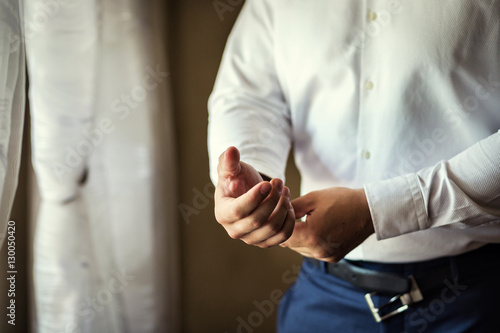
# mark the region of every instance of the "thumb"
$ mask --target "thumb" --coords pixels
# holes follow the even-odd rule
[[[295,199],[291,201],[291,203],[294,209],[296,217],[296,219],[299,219],[311,212],[315,209],[315,204],[311,194],[309,193],[305,195]]]
[[[235,146],[231,146],[220,156],[219,161],[219,176],[224,177],[237,176],[241,172],[240,155],[239,151]]]

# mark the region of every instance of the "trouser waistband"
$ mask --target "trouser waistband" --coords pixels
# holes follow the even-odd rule
[[[458,276],[470,276],[476,274],[488,274],[488,268],[500,269],[500,244],[488,244],[478,249],[460,255],[441,258],[415,263],[390,264],[343,260],[337,263],[328,263],[306,257],[304,261],[326,272],[368,292],[365,297],[374,317],[377,322],[384,320],[408,309],[409,305],[422,301],[426,294],[431,294],[435,290],[444,286],[449,287],[456,284]],[[374,304],[372,297],[377,294],[384,294],[392,296],[391,300],[386,304],[378,308]],[[394,307],[395,302],[401,303],[399,307]],[[388,307],[391,311],[386,311]]]
[[[476,274],[478,270],[494,262],[500,262],[500,244],[488,244],[477,249],[459,255],[443,257],[419,262],[401,263],[383,263],[367,261],[343,260],[336,264],[323,262],[315,259],[305,258],[306,261],[325,272],[345,280],[344,274],[338,272],[347,269],[352,269],[354,273],[370,276],[370,270],[375,277],[381,273],[394,274],[405,277],[412,275],[416,276],[427,274],[432,274],[433,271],[444,274],[448,277],[455,279],[458,275],[467,277]],[[389,281],[394,281],[390,278]]]

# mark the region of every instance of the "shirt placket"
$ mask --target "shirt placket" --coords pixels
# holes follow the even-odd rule
[[[358,136],[357,155],[357,179],[361,182],[365,182],[369,176],[371,167],[371,160],[374,156],[375,150],[375,143],[369,141],[371,128],[370,127],[373,110],[373,101],[377,93],[378,85],[377,75],[373,65],[376,55],[372,44],[377,42],[377,38],[380,34],[381,27],[378,21],[379,15],[375,8],[377,1],[366,0],[365,7],[361,14],[361,21],[362,28],[360,31],[363,42],[359,57],[360,75],[358,84],[359,94]]]

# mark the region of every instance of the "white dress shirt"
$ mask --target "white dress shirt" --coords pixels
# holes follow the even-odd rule
[[[288,153],[292,144],[297,165],[302,177],[302,194],[334,186],[365,188],[376,232],[348,255],[347,259],[386,262],[409,262],[462,253],[492,242],[500,243],[500,51],[500,0],[406,0],[320,1],[248,0],[230,35],[214,89],[209,102],[209,146],[212,180],[216,182],[218,156],[232,144],[241,150],[241,159],[268,176],[283,178]]]
[[[25,103],[25,65],[24,60],[25,56],[20,17],[22,10],[19,0],[0,0],[0,247],[2,246],[15,194],[18,181],[18,172],[20,164],[22,137],[24,121]]]

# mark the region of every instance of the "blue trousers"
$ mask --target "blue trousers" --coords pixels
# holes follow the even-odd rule
[[[381,271],[396,273],[407,276],[424,274],[441,265],[450,265],[453,281],[444,281],[442,286],[424,295],[424,300],[414,304],[406,311],[378,323],[374,319],[364,297],[366,292],[326,272],[325,263],[319,268],[304,260],[298,279],[282,298],[278,315],[278,333],[287,333],[370,332],[385,333],[459,332],[488,333],[500,333],[500,244],[491,244],[463,255],[415,263],[395,264],[384,264],[369,262],[351,262],[361,267]],[[374,296],[375,306],[381,306],[389,300],[391,296]],[[468,260],[462,260],[465,255]]]

